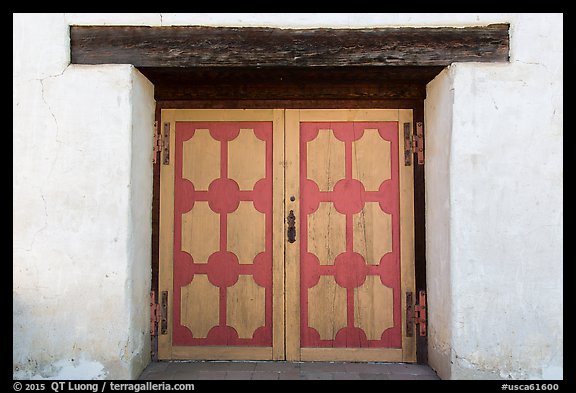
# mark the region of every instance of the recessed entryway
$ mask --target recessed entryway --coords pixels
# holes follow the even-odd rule
[[[464,28],[421,28],[323,29],[223,28],[179,26],[153,28],[138,26],[71,26],[71,62],[78,64],[132,63],[154,83],[157,103],[157,121],[163,108],[244,108],[259,109],[282,108],[347,108],[412,109],[414,122],[424,122],[423,101],[426,95],[426,84],[444,67],[456,61],[507,61],[509,47],[508,24]],[[426,288],[424,204],[424,172],[422,166],[414,164],[414,229],[415,285],[418,290]],[[158,254],[154,251],[159,232],[153,223],[155,233],[153,237],[152,290],[157,291]],[[418,360],[426,363],[426,336],[417,336]],[[159,180],[160,165],[156,165],[155,179]],[[155,187],[155,198],[159,197],[159,187]],[[157,207],[154,216],[159,216]]]

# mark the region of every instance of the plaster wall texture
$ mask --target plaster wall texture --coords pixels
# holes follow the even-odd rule
[[[562,378],[562,293],[563,85],[563,16],[556,14],[219,14],[13,14],[13,201],[13,373],[15,378],[134,378],[149,360],[148,297],[150,274],[151,132],[154,113],[153,86],[131,65],[69,66],[69,25],[178,25],[360,28],[414,26],[463,26],[510,23],[510,62],[505,64],[468,63],[449,66],[428,85],[425,105],[426,155],[427,286],[429,297],[429,362],[443,378],[466,379],[478,378],[547,379]]]
[[[440,74],[428,85],[425,108],[426,124],[426,174],[427,270],[430,326],[429,349],[430,362],[444,379],[562,379],[563,375],[563,294],[563,224],[563,178],[562,17],[555,15],[521,15],[513,20],[511,26],[511,60],[509,64],[454,64]]]
[[[13,176],[13,372],[14,378],[135,378],[150,360],[150,341],[147,331],[149,324],[149,306],[145,301],[150,291],[150,246],[152,171],[151,157],[152,141],[149,137],[154,119],[153,85],[131,65],[69,66],[67,26],[63,15],[14,15],[13,136],[14,171]],[[45,48],[36,53],[35,48]]]

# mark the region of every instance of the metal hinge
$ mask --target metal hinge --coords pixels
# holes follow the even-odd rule
[[[170,130],[170,123],[165,121],[164,126],[164,133],[161,133],[158,121],[154,121],[154,129],[153,152],[153,163],[156,164],[157,162],[157,153],[160,152],[162,156],[162,162],[165,166],[169,164],[169,152]]]
[[[164,335],[167,334],[168,328],[168,291],[163,291],[161,292],[160,313],[160,318],[159,322],[160,328],[160,334]]]
[[[156,336],[157,334],[157,329],[158,323],[160,320],[159,313],[160,309],[159,304],[156,303],[156,293],[153,291],[151,291],[150,296],[150,316],[151,324],[150,328],[151,336]]]
[[[419,325],[419,336],[427,336],[427,322],[426,299],[426,293],[423,289],[418,292],[418,303],[414,304],[413,294],[410,290],[406,292],[406,336],[411,337],[413,336],[414,325]]]
[[[153,291],[151,291],[150,296],[150,302],[151,336],[158,336],[158,330],[160,330],[160,334],[164,335],[167,334],[167,321],[168,291],[162,291],[161,294],[160,304],[156,302],[156,293]]]
[[[413,154],[417,153],[418,165],[424,165],[424,147],[423,122],[416,122],[416,130],[415,134],[412,134],[411,129],[411,123],[404,123],[404,134],[405,166],[409,166],[413,164],[412,163]]]
[[[153,144],[153,164],[157,164],[157,153],[161,151],[162,149],[162,140],[160,130],[158,126],[158,121],[154,121]]]

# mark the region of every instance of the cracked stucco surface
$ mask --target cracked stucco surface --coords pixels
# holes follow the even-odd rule
[[[65,16],[61,14],[30,15],[14,14],[13,135],[14,172],[13,177],[14,202],[13,215],[13,370],[15,378],[34,379],[80,377],[84,379],[117,378],[134,378],[149,360],[148,303],[134,300],[148,298],[150,277],[149,253],[150,227],[151,177],[151,140],[141,137],[153,122],[153,86],[130,65],[79,66],[69,65],[68,28]]]

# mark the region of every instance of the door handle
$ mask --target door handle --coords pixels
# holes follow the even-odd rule
[[[295,216],[293,210],[290,210],[290,211],[287,218],[288,229],[287,230],[288,243],[293,243],[297,240],[296,239]]]

